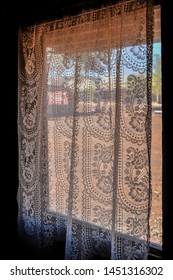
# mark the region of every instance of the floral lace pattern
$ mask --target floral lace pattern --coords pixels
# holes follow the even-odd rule
[[[24,187],[26,191],[33,189],[35,186],[35,184],[33,184],[33,180],[34,176],[36,176],[35,172],[36,160],[36,150],[35,141],[32,140],[28,141],[27,139],[23,139],[22,141],[20,159],[21,163],[21,167],[22,181],[26,183],[25,184]]]
[[[148,194],[149,196],[148,189],[148,177],[149,179],[148,172],[148,162],[147,157],[148,159],[147,150],[145,149],[143,150],[135,149],[131,147],[127,149],[127,153],[128,153],[126,166],[125,173],[126,174],[125,181],[130,190],[129,192],[129,196],[134,200],[139,203],[148,200]]]
[[[112,182],[113,162],[113,146],[107,147],[103,146],[99,143],[95,145],[95,154],[93,166],[95,168],[93,171],[93,176],[98,180],[96,184],[97,187],[104,193],[108,194],[112,192]]]
[[[139,237],[139,238],[143,237],[143,234],[145,237],[146,232],[147,228],[146,230],[145,223],[146,225],[146,220],[144,219],[140,219],[136,217],[135,218],[129,217],[126,221],[127,229],[128,233],[132,235],[133,236]],[[144,229],[145,227],[145,231]]]
[[[19,135],[19,190],[18,194],[19,210],[19,227],[20,233],[34,243],[44,255],[51,252],[51,248],[58,240],[66,240],[65,259],[93,259],[99,257],[106,259],[143,259],[147,258],[149,235],[148,220],[150,208],[151,179],[150,174],[150,140],[151,118],[151,84],[153,17],[151,1],[137,0],[127,1],[95,11],[89,11],[73,17],[66,17],[62,20],[28,27],[21,29],[19,33],[18,117]]]
[[[102,226],[100,227],[110,227],[111,223],[111,210],[104,210],[106,209],[99,207],[101,206],[95,206],[93,209],[94,213],[94,217],[96,218],[93,219],[93,223],[97,225],[98,224]]]

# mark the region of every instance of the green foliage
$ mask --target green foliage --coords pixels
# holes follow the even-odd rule
[[[155,94],[156,98],[156,102],[160,103],[159,102],[159,101],[161,98],[162,89],[161,80],[161,56],[159,54],[155,54],[154,59],[153,71],[152,84],[152,91],[154,96]]]

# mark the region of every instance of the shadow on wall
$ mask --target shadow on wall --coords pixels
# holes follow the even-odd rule
[[[36,246],[32,243],[21,238],[19,240],[18,257],[16,257],[16,259],[27,260],[64,260],[65,258],[65,241],[58,241],[54,242],[46,252],[47,253],[43,254],[38,253],[38,250]],[[104,258],[103,257],[99,255],[96,255],[92,258],[95,260],[104,260]]]
[[[63,260],[65,255],[65,242],[61,241],[59,241],[53,242],[49,249],[46,250],[46,253],[43,254],[39,252],[39,251],[36,245],[31,242],[27,240],[25,240],[21,237],[19,237],[19,246],[18,257],[23,260],[47,260],[51,259],[54,260]]]

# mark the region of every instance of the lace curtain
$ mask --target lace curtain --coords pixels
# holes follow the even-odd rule
[[[22,28],[19,32],[18,93],[19,161],[19,179],[20,183],[18,192],[19,212],[18,219],[20,235],[36,248],[41,255],[47,255],[58,241],[62,240],[65,244],[65,259],[94,259],[98,257],[105,259],[147,259],[149,240],[149,222],[151,195],[150,150],[151,126],[151,85],[152,63],[153,13],[152,1],[138,0],[126,0],[114,5],[97,10],[92,10],[73,17],[68,17],[51,22]]]

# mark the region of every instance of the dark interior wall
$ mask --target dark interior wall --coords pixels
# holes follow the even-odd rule
[[[163,198],[163,259],[169,259],[173,260],[173,198],[172,194],[173,186],[173,122],[173,102],[172,85],[173,77],[172,73],[173,61],[173,50],[172,46],[173,38],[173,34],[172,30],[173,22],[172,16],[170,10],[170,0],[163,0],[161,4],[161,12],[162,50],[162,99],[163,115],[162,113],[163,121],[163,184],[163,190],[162,194]]]
[[[17,53],[18,27],[22,25],[35,23],[62,17],[68,15],[73,15],[87,9],[94,8],[98,8],[109,3],[114,3],[115,1],[98,0],[88,1],[49,0],[47,2],[39,0],[21,1],[15,1],[10,4],[8,1],[3,0],[1,3],[2,8],[1,13],[1,67],[1,130],[1,190],[0,194],[1,200],[1,219],[0,228],[1,242],[6,246],[1,246],[0,253],[0,259],[21,259],[23,256],[19,254],[19,249],[17,229],[17,217],[18,209],[16,197],[18,185],[18,151],[17,128]],[[172,32],[170,32],[172,22],[171,17],[168,12],[170,8],[167,0],[161,2],[162,8],[162,75],[163,79],[162,83],[163,99],[163,217],[163,259],[173,259],[173,234],[172,215],[173,211],[172,192],[173,185],[172,180],[173,165],[172,164],[173,155],[172,112],[172,59]]]
[[[80,1],[74,0],[48,0],[50,1],[34,0],[26,1],[18,0],[13,2],[9,5],[9,1],[2,0],[3,4],[3,9],[14,18],[20,24],[31,24],[40,22],[52,19],[62,18],[64,16],[74,15],[83,11],[84,10],[99,8],[103,5],[108,5],[117,2],[117,0],[84,0]]]
[[[17,29],[18,31],[17,23],[8,11],[7,9],[2,11],[0,21],[1,19],[1,42],[0,46],[1,50],[0,54],[1,76],[1,86],[0,93],[1,107],[0,111],[1,115],[0,123],[1,125],[0,129],[1,133],[1,162],[0,205],[0,233],[1,239],[0,258],[3,259],[15,258],[17,239],[17,214],[18,210],[16,198],[18,183],[18,168],[17,123],[17,39]]]

